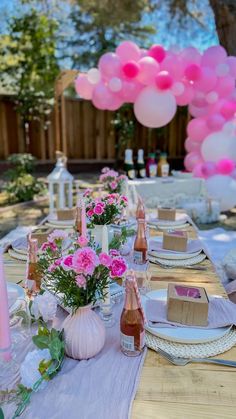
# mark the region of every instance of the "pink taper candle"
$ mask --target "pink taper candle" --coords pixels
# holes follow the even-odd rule
[[[86,216],[85,202],[86,201],[82,200],[82,204],[81,217],[81,235],[84,237],[86,237],[87,233]]]
[[[10,352],[11,343],[10,330],[9,315],[8,300],[7,289],[4,272],[3,261],[3,257],[0,249],[0,353],[2,353],[2,358],[6,361],[11,361],[11,350]]]

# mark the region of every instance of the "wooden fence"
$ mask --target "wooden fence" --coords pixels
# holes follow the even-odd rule
[[[98,162],[113,161],[118,157],[122,158],[122,151],[117,154],[115,145],[117,144],[117,134],[110,122],[115,113],[111,112],[97,110],[90,102],[71,98],[65,98],[65,125],[67,152],[68,157],[71,161],[90,162],[94,161]],[[34,120],[29,126],[30,142],[28,148],[26,147],[20,119],[14,108],[14,103],[8,98],[2,98],[0,101],[0,160],[4,160],[9,154],[16,153],[29,152],[43,162],[52,161],[55,159],[55,154],[56,148],[54,114],[51,115],[51,123],[46,131],[43,126],[43,123]],[[150,151],[154,151],[157,149],[167,151],[171,159],[182,159],[185,153],[184,148],[184,141],[186,137],[186,127],[188,120],[188,115],[186,109],[179,108],[174,119],[165,127],[160,130],[151,130],[144,127],[137,122],[135,124],[135,132],[133,140],[127,144],[136,152],[138,148],[143,148],[146,154]]]

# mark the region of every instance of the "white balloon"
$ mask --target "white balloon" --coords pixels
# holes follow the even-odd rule
[[[209,197],[213,199],[219,200],[220,202],[221,211],[226,211],[232,209],[236,204],[236,181],[229,176],[219,175],[215,175],[206,179],[206,186]]]
[[[87,77],[88,81],[92,84],[98,84],[101,78],[101,74],[99,70],[96,68],[91,68],[87,73]]]
[[[148,86],[141,91],[138,96],[134,104],[134,112],[136,117],[139,122],[145,126],[152,128],[156,128],[164,126],[169,123],[175,114],[177,106],[175,98],[170,91],[157,91],[157,89],[151,86]]]
[[[236,137],[230,136],[224,131],[219,131],[211,134],[206,137],[202,144],[201,149],[201,153],[205,161],[209,161],[216,162],[223,158],[229,158],[232,160],[236,160]]]
[[[236,124],[234,120],[230,121],[229,121],[225,123],[223,127],[223,132],[224,130],[225,135],[229,136],[233,136],[236,129]]]
[[[110,90],[114,92],[117,92],[121,90],[122,88],[122,82],[120,78],[114,77],[113,78],[109,80],[108,85]]]

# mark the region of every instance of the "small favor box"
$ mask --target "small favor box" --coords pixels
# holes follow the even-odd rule
[[[186,252],[187,248],[187,239],[188,241],[187,233],[183,231],[178,231],[172,230],[174,231],[164,232],[163,235],[163,246],[162,244],[163,249],[169,250],[182,252]]]
[[[168,321],[170,321],[186,325],[193,326],[207,326],[208,322],[208,310],[209,302],[208,297],[206,291],[203,287],[192,287],[180,285],[173,283],[168,283],[167,310],[167,317]]]
[[[43,243],[47,241],[47,238],[49,234],[54,230],[50,228],[46,229],[45,228],[43,229],[38,229],[35,231],[31,233],[31,238],[34,238],[38,240],[38,246],[41,247]]]
[[[74,220],[75,218],[75,209],[65,209],[61,210],[57,210],[57,219],[60,221],[70,220]]]
[[[157,209],[157,216],[159,220],[175,221],[176,217],[176,212],[175,208],[163,207]]]

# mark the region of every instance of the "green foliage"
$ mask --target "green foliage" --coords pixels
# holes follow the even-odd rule
[[[0,52],[1,56],[0,69],[0,80],[3,86],[7,88],[16,95],[16,107],[24,122],[44,117],[50,113],[53,104],[54,86],[55,79],[59,71],[56,56],[56,32],[58,28],[58,24],[55,19],[50,18],[45,14],[40,14],[32,7],[28,7],[24,13],[18,16],[13,16],[8,23],[8,35],[5,35],[0,38]]]
[[[132,107],[133,108],[131,104],[125,104],[114,113],[114,118],[111,120],[111,124],[114,128],[116,135],[116,147],[118,150],[118,152],[124,150],[122,149],[127,148],[127,145],[134,140],[135,124],[136,122]]]
[[[156,32],[154,26],[142,24],[141,21],[143,14],[149,12],[153,6],[151,0],[107,0],[103,1],[97,0],[76,0],[76,5],[72,8],[71,17],[75,30],[75,35],[72,40],[68,42],[69,46],[73,48],[73,66],[78,68],[83,69],[97,65],[98,60],[102,54],[110,50],[114,50],[121,40],[132,39],[145,46],[148,40],[149,35]]]
[[[45,189],[44,183],[36,178],[31,174],[34,166],[35,158],[30,154],[14,154],[8,157],[8,161],[15,166],[4,174],[8,180],[4,188],[8,195],[8,201],[11,203],[23,202],[28,201],[33,199],[35,195],[43,193]]]
[[[124,245],[127,240],[127,238],[132,236],[135,235],[135,230],[129,229],[125,228],[127,227],[122,227],[120,233],[121,234],[114,234],[114,236],[111,241],[109,245],[109,249],[114,249],[119,250],[122,245]]]
[[[0,419],[4,419],[4,416],[2,408],[0,406]]]

